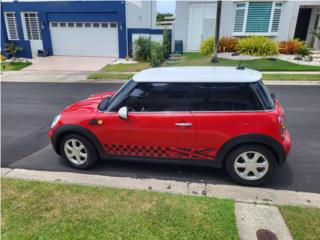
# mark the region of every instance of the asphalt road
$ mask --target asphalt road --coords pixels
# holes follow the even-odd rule
[[[2,159],[1,166],[8,167],[42,170],[61,171],[70,171],[113,176],[124,176],[144,178],[153,178],[214,183],[233,184],[224,170],[205,167],[186,166],[169,164],[135,163],[130,162],[104,161],[99,163],[89,171],[81,171],[72,169],[65,165],[62,161],[54,152],[49,144],[47,133],[54,116],[66,106],[77,100],[83,99],[92,94],[119,88],[121,84],[53,83],[2,83],[1,98],[2,133],[1,138],[2,144],[1,155]],[[286,111],[287,125],[292,137],[293,147],[288,160],[275,174],[273,180],[262,187],[320,193],[320,86],[270,86],[271,91],[275,93],[281,101]]]

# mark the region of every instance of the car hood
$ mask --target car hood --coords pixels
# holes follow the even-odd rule
[[[72,104],[66,108],[63,112],[64,113],[68,113],[76,111],[87,112],[97,112],[97,109],[100,102],[105,98],[114,94],[114,92],[108,91],[110,92],[105,92],[97,94],[92,95],[86,99]]]

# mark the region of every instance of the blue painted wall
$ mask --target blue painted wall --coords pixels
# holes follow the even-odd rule
[[[162,35],[164,30],[165,29],[156,29],[138,28],[131,28],[129,29],[128,30],[128,50],[129,56],[132,56],[132,45],[133,47],[132,39],[132,35],[135,34],[145,34],[158,35]],[[169,29],[168,28],[169,33],[170,45],[171,46],[172,31]]]
[[[3,20],[3,12],[15,12],[16,16],[20,40],[14,42],[24,48],[23,52],[21,52],[20,56],[30,58],[32,57],[30,45],[29,41],[25,40],[24,39],[20,12],[24,12],[31,11],[38,12],[41,28],[41,33],[44,49],[48,51],[51,56],[52,54],[52,46],[49,28],[49,21],[63,21],[67,22],[88,21],[93,22],[110,21],[118,23],[119,43],[119,57],[124,57],[127,55],[126,32],[125,1],[74,1],[64,2],[58,1],[60,2],[1,2],[2,7],[1,16]],[[1,44],[2,49],[4,49],[5,43],[4,43],[7,39],[4,26],[1,26],[1,35],[4,39]]]

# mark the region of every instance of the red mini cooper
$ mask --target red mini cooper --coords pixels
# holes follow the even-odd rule
[[[85,100],[72,104],[64,110],[54,119],[49,134],[54,150],[67,162],[72,166],[79,169],[85,169],[91,166],[99,159],[115,158],[114,159],[161,161],[172,162],[185,162],[194,164],[221,167],[225,167],[231,178],[239,183],[249,185],[257,185],[263,183],[271,177],[277,167],[283,164],[287,157],[291,146],[290,137],[284,123],[285,118],[283,110],[278,100],[272,95],[268,91],[261,81],[261,74],[253,70],[230,67],[171,67],[169,68],[154,68],[143,71],[137,74],[126,84],[116,92],[106,92],[91,96]]]

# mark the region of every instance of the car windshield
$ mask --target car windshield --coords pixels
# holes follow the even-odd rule
[[[107,109],[108,110],[112,109],[113,107],[113,106],[117,105],[126,94],[131,91],[131,89],[137,84],[132,80],[130,80],[119,89],[111,98],[108,104]]]
[[[100,103],[98,106],[98,110],[100,111],[104,111],[106,110],[111,98],[111,96],[107,96],[109,97],[104,98]]]

